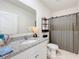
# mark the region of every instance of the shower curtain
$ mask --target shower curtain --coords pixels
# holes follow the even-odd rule
[[[78,53],[78,32],[77,27],[78,23],[77,18],[78,20],[77,14],[72,14],[74,15],[68,15],[60,17],[55,18],[50,20],[50,33],[51,37],[50,38],[52,43],[57,44],[58,44],[60,48],[71,52]]]

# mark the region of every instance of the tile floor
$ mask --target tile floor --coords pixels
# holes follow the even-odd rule
[[[59,50],[60,53],[58,53],[56,58],[54,59],[79,59],[79,55],[73,53],[63,50]]]

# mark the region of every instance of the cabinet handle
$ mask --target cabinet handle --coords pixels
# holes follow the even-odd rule
[[[36,54],[35,59],[37,59],[39,55],[37,55]]]

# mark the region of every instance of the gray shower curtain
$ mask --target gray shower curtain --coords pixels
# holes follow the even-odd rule
[[[51,38],[51,42],[55,44],[58,44],[60,48],[68,51],[78,53],[78,29],[77,31],[78,20],[77,22],[78,17],[77,16],[79,15],[76,14],[72,14],[74,15],[68,15],[56,18],[55,18],[51,20],[50,21],[50,32]]]

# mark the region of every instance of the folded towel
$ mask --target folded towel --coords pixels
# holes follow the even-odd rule
[[[13,50],[11,47],[6,46],[1,48],[0,49],[0,57],[2,57],[14,51]]]
[[[0,39],[4,40],[4,34],[0,34]]]
[[[4,42],[1,38],[0,40],[0,46],[3,46],[4,44]]]

